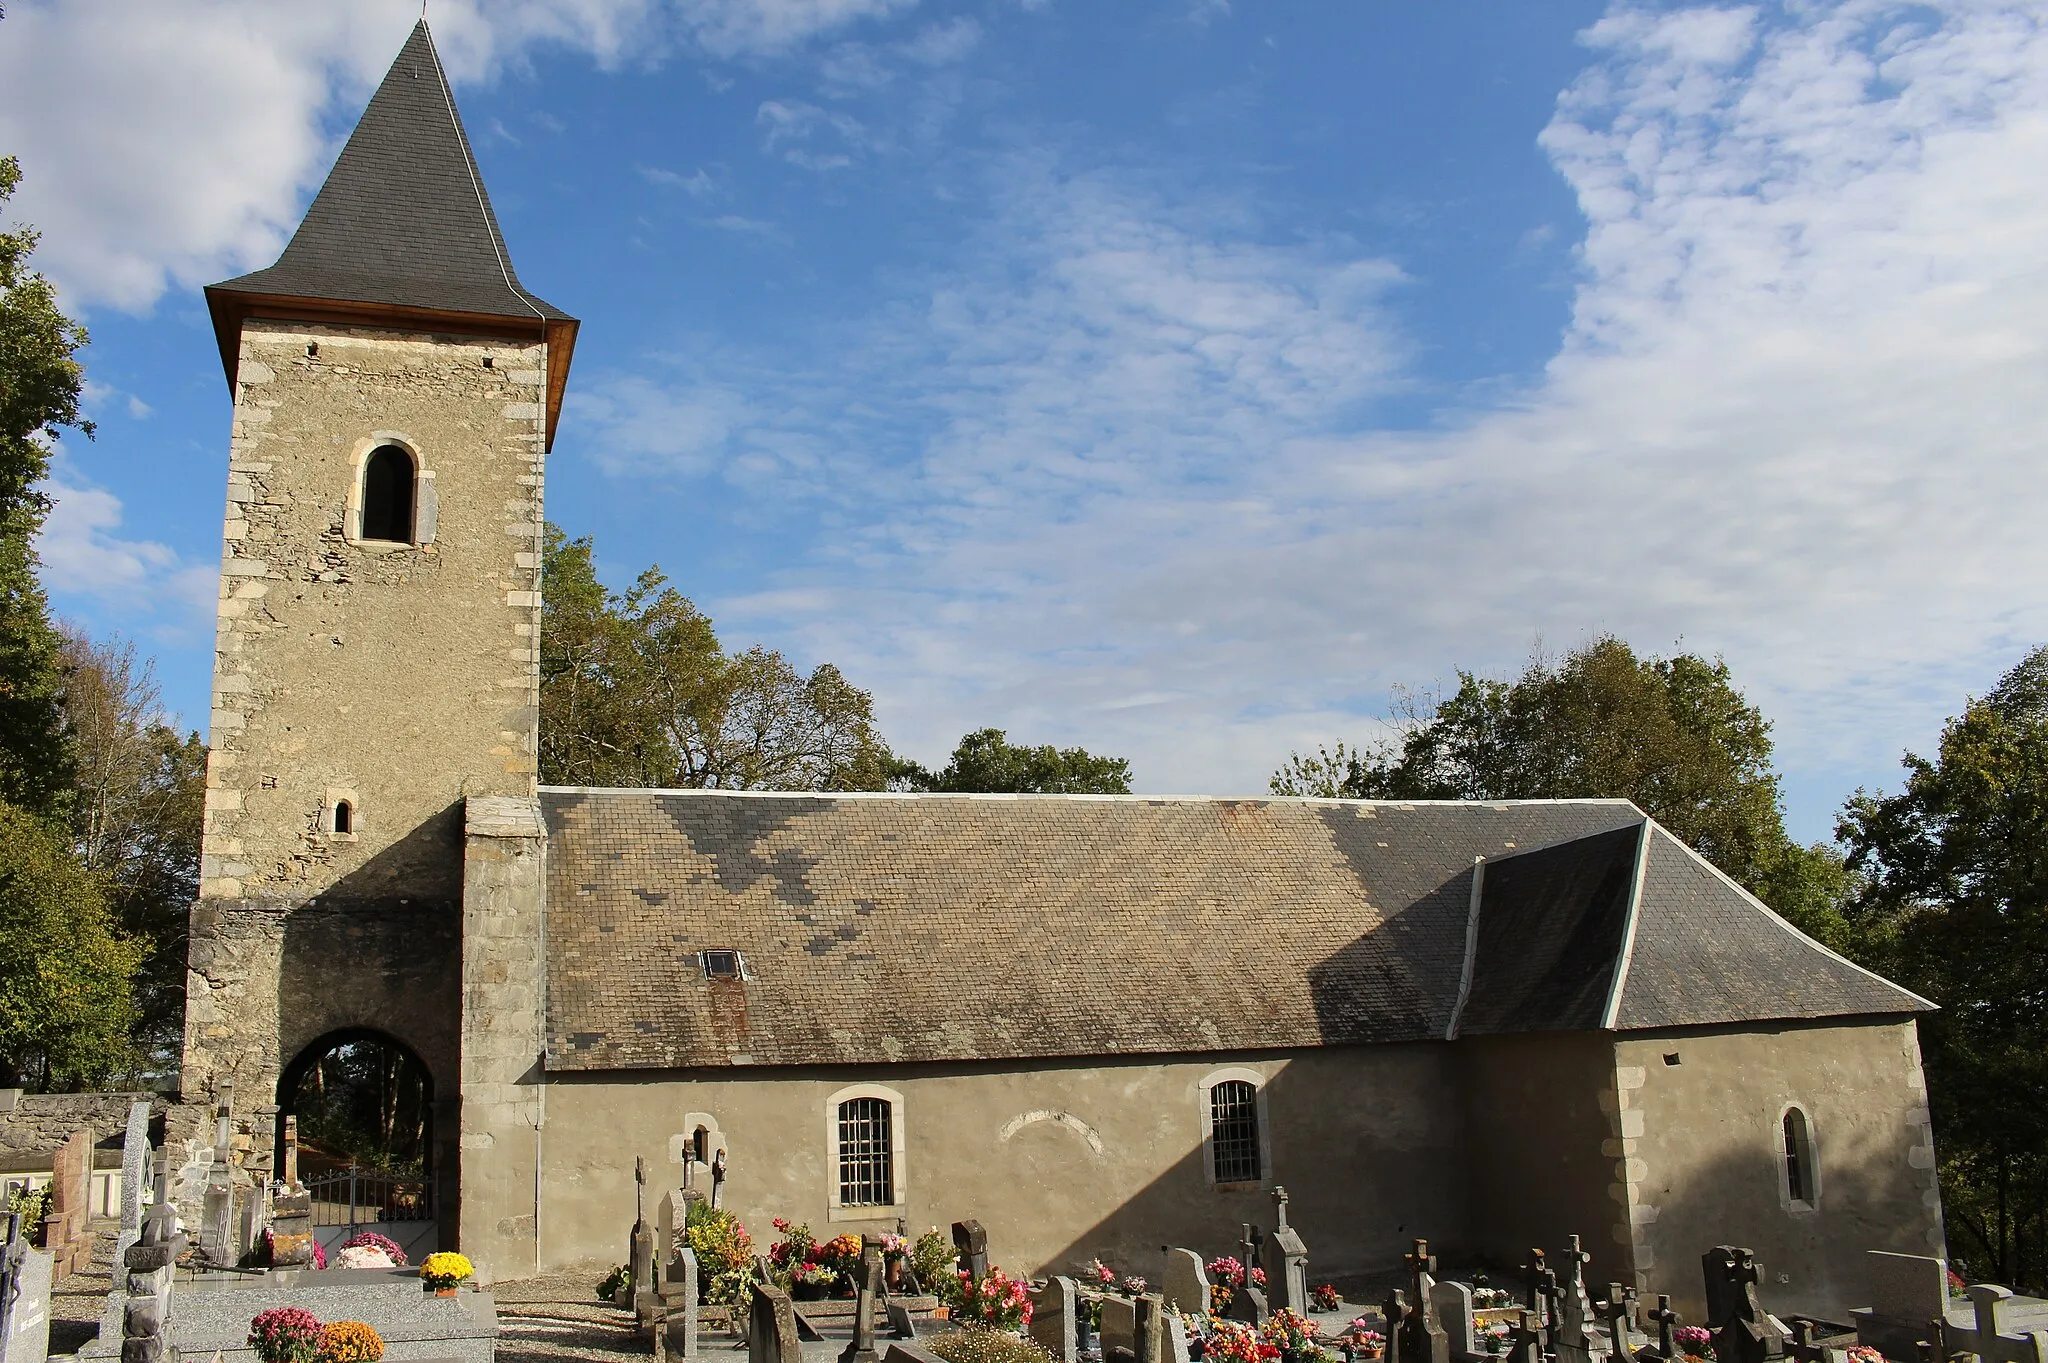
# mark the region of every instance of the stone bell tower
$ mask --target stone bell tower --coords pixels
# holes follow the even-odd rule
[[[360,1029],[396,1039],[417,1054],[434,1081],[436,1166],[452,1170],[461,1024],[464,799],[535,795],[543,473],[579,324],[519,285],[425,22],[413,30],[290,243],[274,265],[205,290],[233,400],[200,899],[192,912],[183,1091],[196,1098],[231,1080],[242,1110],[275,1100],[281,1074],[320,1040]]]

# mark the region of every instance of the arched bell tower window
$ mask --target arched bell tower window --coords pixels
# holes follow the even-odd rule
[[[1811,1118],[1801,1106],[1787,1105],[1781,1116],[1779,1134],[1782,1140],[1783,1174],[1780,1191],[1786,1209],[1795,1212],[1808,1212],[1816,1209],[1819,1201],[1820,1170]]]
[[[410,544],[415,541],[415,489],[417,469],[410,453],[399,446],[386,444],[375,449],[364,463],[361,508],[361,537],[367,540]]]

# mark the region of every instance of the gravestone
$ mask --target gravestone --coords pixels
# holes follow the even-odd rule
[[[1254,1224],[1243,1224],[1239,1250],[1244,1276],[1242,1283],[1233,1290],[1231,1301],[1225,1313],[1227,1318],[1256,1326],[1264,1321],[1270,1313],[1266,1292],[1256,1287],[1252,1279],[1253,1266],[1261,1264],[1261,1248],[1265,1237]]]
[[[660,1302],[667,1315],[665,1348],[669,1356],[692,1360],[698,1356],[698,1330],[697,1309],[699,1294],[699,1270],[694,1252],[686,1245],[679,1249],[666,1267],[660,1287]]]
[[[1190,1363],[1191,1350],[1186,1321],[1178,1312],[1168,1311],[1165,1317],[1166,1345],[1166,1363]]]
[[[1529,1262],[1520,1267],[1525,1276],[1526,1291],[1525,1308],[1543,1315],[1546,1319],[1550,1304],[1550,1289],[1556,1281],[1554,1272],[1548,1268],[1545,1251],[1540,1248],[1531,1248]]]
[[[170,1307],[176,1249],[175,1243],[139,1243],[128,1250],[122,1267],[126,1275],[126,1294],[123,1318],[122,1363],[165,1363],[170,1356],[169,1343]]]
[[[118,1263],[128,1247],[139,1241],[146,1192],[151,1186],[153,1170],[149,1139],[150,1105],[148,1101],[135,1101],[130,1105],[124,1133],[119,1233],[116,1242],[114,1262]]]
[[[656,1257],[663,1267],[661,1290],[665,1297],[674,1297],[666,1289],[666,1283],[675,1278],[681,1270],[681,1255],[687,1248],[685,1238],[689,1209],[704,1198],[692,1189],[670,1188],[661,1198],[657,1207]]]
[[[1466,1358],[1476,1354],[1472,1288],[1467,1284],[1446,1281],[1434,1283],[1429,1292],[1431,1312],[1447,1339],[1449,1355],[1453,1360]]]
[[[92,1137],[87,1130],[75,1131],[56,1151],[52,1160],[52,1189],[42,1235],[43,1246],[51,1254],[53,1281],[59,1281],[90,1263],[92,1238],[87,1228],[90,1212]]]
[[[1288,1197],[1284,1188],[1276,1186],[1273,1191],[1276,1208],[1276,1229],[1266,1242],[1265,1261],[1267,1288],[1273,1306],[1305,1315],[1310,1309],[1307,1278],[1307,1250],[1298,1233],[1287,1221]]]
[[[1534,1311],[1524,1310],[1519,1312],[1510,1332],[1506,1357],[1508,1363],[1543,1363],[1546,1355],[1546,1341],[1540,1315]]]
[[[1549,1344],[1559,1363],[1591,1363],[1596,1349],[1595,1318],[1584,1280],[1584,1269],[1591,1256],[1582,1249],[1578,1235],[1567,1236],[1567,1248],[1560,1258],[1563,1265],[1553,1297],[1555,1313]]]
[[[1404,1341],[1411,1331],[1411,1319],[1415,1314],[1415,1308],[1409,1304],[1402,1289],[1392,1289],[1382,1308],[1384,1322],[1383,1363],[1410,1363],[1411,1358]]]
[[[33,1248],[21,1231],[19,1214],[5,1216],[4,1245],[0,1245],[0,1363],[43,1363],[47,1359],[53,1262],[51,1256]]]
[[[1750,1249],[1720,1245],[1703,1256],[1707,1300],[1716,1356],[1720,1363],[1760,1363],[1785,1357],[1786,1332],[1762,1307],[1757,1289],[1762,1272]]]
[[[880,1363],[875,1344],[874,1312],[885,1287],[883,1255],[879,1243],[868,1237],[863,1237],[863,1246],[856,1270],[856,1290],[852,1340],[840,1354],[838,1363]]]
[[[906,1306],[894,1301],[889,1301],[885,1307],[892,1340],[914,1340],[920,1336],[915,1318]]]
[[[273,1196],[271,1218],[272,1264],[276,1267],[304,1267],[315,1263],[312,1193],[303,1191],[281,1191]]]
[[[1916,1341],[1928,1339],[1930,1323],[1942,1318],[1947,1305],[1947,1262],[1942,1258],[1873,1251],[1866,1253],[1864,1266],[1870,1293],[1870,1306],[1851,1311],[1860,1342],[1893,1358],[1916,1357]]]
[[[1120,1358],[1135,1360],[1137,1356],[1137,1322],[1136,1303],[1128,1298],[1106,1295],[1101,1300],[1101,1314],[1098,1326],[1101,1356],[1105,1363],[1115,1363]]]
[[[1210,1285],[1201,1256],[1190,1249],[1167,1246],[1164,1250],[1165,1261],[1161,1279],[1162,1292],[1167,1302],[1177,1310],[1200,1317],[1208,1314],[1211,1301]]]
[[[298,1120],[296,1115],[286,1115],[283,1120],[283,1162],[281,1168],[281,1180],[286,1187],[296,1190],[300,1187],[299,1170],[299,1147]]]
[[[1671,1308],[1669,1294],[1659,1294],[1656,1308],[1648,1313],[1648,1318],[1656,1323],[1658,1328],[1658,1341],[1656,1347],[1659,1358],[1669,1363],[1676,1358],[1675,1330],[1682,1322],[1681,1316]]]
[[[1633,1356],[1629,1333],[1629,1324],[1634,1314],[1636,1303],[1636,1293],[1633,1287],[1625,1288],[1621,1283],[1610,1283],[1605,1299],[1595,1305],[1594,1310],[1604,1327],[1607,1338],[1607,1352],[1613,1363],[1627,1363]]]
[[[200,1251],[208,1263],[233,1266],[239,1257],[235,1244],[234,1196],[235,1188],[231,1158],[231,1099],[225,1099],[216,1107],[213,1158],[207,1173],[202,1200],[200,1235]]]
[[[801,1341],[798,1334],[797,1319],[789,1294],[769,1283],[756,1283],[753,1288],[748,1337],[749,1363],[803,1363]]]
[[[1428,1253],[1428,1240],[1418,1238],[1404,1261],[1410,1276],[1410,1288],[1405,1301],[1409,1304],[1402,1323],[1401,1357],[1408,1363],[1450,1363],[1451,1356],[1448,1337],[1434,1314],[1434,1298],[1436,1258]]]
[[[726,1180],[728,1165],[727,1152],[721,1147],[716,1153],[711,1165],[712,1186],[709,1205],[714,1209],[722,1209],[723,1188]]]
[[[972,1219],[952,1223],[952,1237],[958,1256],[958,1269],[976,1283],[981,1282],[988,1272],[987,1237],[981,1223]]]
[[[1169,1343],[1166,1322],[1171,1315],[1162,1296],[1155,1293],[1146,1293],[1135,1299],[1135,1331],[1137,1363],[1169,1363]]]
[[[1078,1302],[1075,1282],[1071,1278],[1055,1275],[1047,1278],[1044,1285],[1031,1293],[1032,1317],[1028,1327],[1029,1337],[1046,1349],[1056,1363],[1076,1363],[1078,1356],[1077,1324]]]

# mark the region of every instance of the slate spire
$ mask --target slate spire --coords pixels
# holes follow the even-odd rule
[[[419,21],[386,74],[289,244],[273,266],[210,286],[206,291],[231,383],[239,347],[239,323],[249,315],[432,324],[433,328],[549,339],[552,403],[557,402],[577,322],[520,285],[426,22]]]

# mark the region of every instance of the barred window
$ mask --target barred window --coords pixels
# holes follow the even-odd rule
[[[1256,1089],[1252,1083],[1240,1079],[1216,1083],[1210,1093],[1214,1177],[1216,1182],[1258,1182],[1261,1175]]]
[[[892,1105],[886,1098],[859,1097],[838,1104],[840,1203],[844,1205],[890,1205],[894,1204]]]

